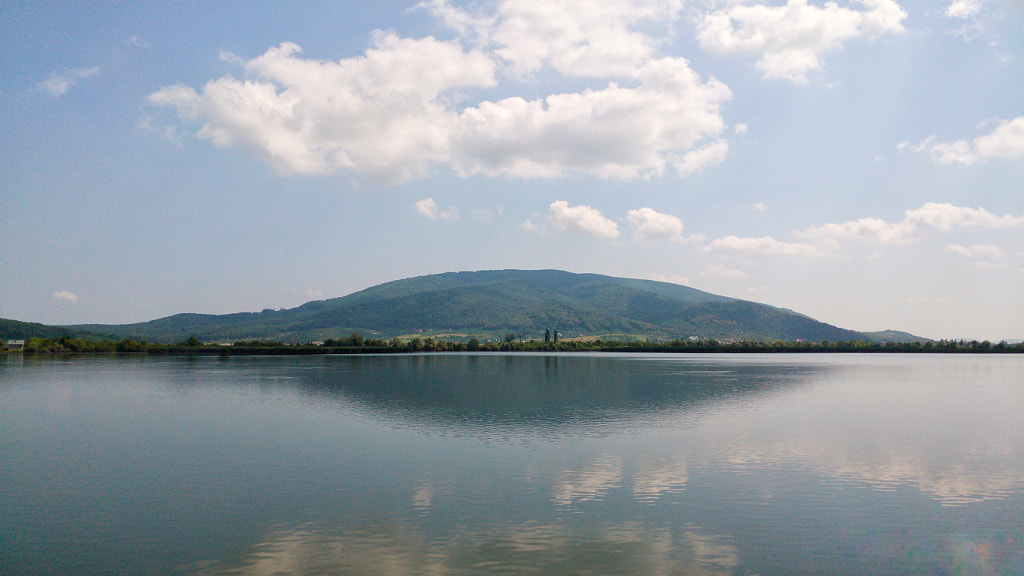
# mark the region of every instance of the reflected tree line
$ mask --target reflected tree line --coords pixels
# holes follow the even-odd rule
[[[221,354],[329,354],[428,352],[545,352],[552,351],[710,353],[790,353],[839,352],[860,353],[871,352],[894,353],[1024,353],[1024,342],[1015,343],[982,341],[948,340],[917,342],[875,342],[863,340],[808,342],[804,341],[758,340],[731,341],[680,339],[664,342],[587,339],[560,340],[557,332],[548,330],[542,340],[529,340],[510,332],[502,339],[480,341],[477,337],[464,341],[427,337],[379,339],[365,338],[358,333],[311,343],[248,340],[229,343],[202,342],[195,335],[176,343],[152,343],[145,340],[87,340],[79,337],[63,336],[59,338],[30,338],[26,340],[22,352],[26,354]]]

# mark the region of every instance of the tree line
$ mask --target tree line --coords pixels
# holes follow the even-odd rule
[[[679,339],[666,342],[581,340],[559,340],[557,330],[546,331],[544,341],[525,340],[511,332],[502,340],[480,342],[476,337],[464,342],[428,337],[377,339],[368,339],[357,333],[343,337],[326,339],[322,342],[298,344],[279,341],[240,341],[229,344],[203,343],[194,336],[174,344],[150,343],[145,340],[136,341],[131,339],[94,341],[66,336],[51,338],[34,337],[26,340],[23,352],[27,354],[217,354],[222,355],[275,354],[377,353],[428,352],[537,352],[552,351],[740,353],[835,352],[968,353],[1024,353],[1024,342],[1011,344],[1004,342],[949,340],[901,343],[895,342],[872,342],[864,340],[806,342],[753,340],[734,342],[723,342],[712,339],[699,340]]]

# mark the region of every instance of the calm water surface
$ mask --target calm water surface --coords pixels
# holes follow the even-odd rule
[[[810,355],[447,355],[185,358],[5,358],[0,361],[0,574],[436,574],[1024,574],[1024,357],[1014,356]]]

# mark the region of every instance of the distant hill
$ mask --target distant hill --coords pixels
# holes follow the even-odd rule
[[[67,336],[73,338],[82,338],[88,340],[105,340],[113,338],[113,335],[96,333],[86,330],[69,327],[47,325],[0,318],[0,339],[55,338],[61,338]]]
[[[905,332],[893,330],[883,330],[885,331],[867,332],[862,332],[864,339],[870,342],[879,343],[889,342],[908,343],[914,343],[916,342],[925,343],[933,340],[927,338],[921,337]]]
[[[638,339],[667,340],[690,337],[724,339],[839,341],[865,338],[864,334],[826,324],[792,311],[763,304],[720,296],[672,283],[550,270],[504,270],[444,273],[389,282],[339,298],[310,302],[293,309],[221,315],[180,314],[148,322],[122,325],[78,325],[64,329],[115,335],[119,338],[146,339],[153,342],[177,342],[193,335],[203,341],[258,339],[305,342],[360,333],[371,339],[409,336],[492,339],[511,333],[530,339],[541,339],[546,329],[558,330],[562,339],[580,337],[626,340]]]

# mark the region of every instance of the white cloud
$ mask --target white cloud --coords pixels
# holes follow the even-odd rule
[[[428,197],[416,202],[414,207],[418,213],[430,219],[436,219],[453,220],[458,218],[458,209],[454,207],[444,210],[440,210],[436,202],[432,197]]]
[[[66,291],[57,291],[52,294],[53,299],[69,302],[78,302],[78,296],[72,292]]]
[[[672,275],[668,276],[656,273],[648,276],[648,279],[656,281],[672,283],[686,286],[691,283],[688,277],[680,275]]]
[[[546,222],[547,226],[554,229],[581,233],[601,238],[617,238],[619,234],[618,226],[615,222],[603,216],[600,211],[588,206],[583,205],[570,207],[566,201],[556,201],[551,203]]]
[[[514,75],[523,75],[538,71],[547,63],[566,76],[611,77],[630,74],[651,58],[657,44],[652,37],[630,28],[642,21],[673,20],[682,6],[682,1],[659,1],[628,0],[613,2],[602,0],[513,0],[500,3],[499,9],[500,19],[491,38],[497,46],[496,54],[509,64]]]
[[[475,15],[452,5],[448,0],[428,0],[417,4],[416,8],[426,9],[434,18],[458,33],[460,37],[471,40],[474,44],[482,46],[489,42],[489,37],[498,17],[494,15]]]
[[[432,197],[419,200],[415,204],[415,208],[417,212],[426,217],[432,219],[436,219],[438,216],[438,210],[436,202]]]
[[[706,14],[700,23],[698,37],[703,48],[710,51],[728,54],[760,53],[761,57],[755,66],[768,78],[783,78],[798,83],[806,82],[808,73],[823,68],[823,55],[839,48],[848,40],[863,37],[873,38],[889,33],[904,32],[901,22],[908,16],[894,0],[860,0],[866,9],[862,10],[840,7],[836,2],[827,2],[823,8],[808,4],[806,0],[789,0],[785,6],[747,5],[737,4]]]
[[[148,115],[143,115],[136,122],[137,127],[148,132],[161,134],[166,139],[177,147],[183,146],[181,135],[178,129],[174,125],[159,126],[155,124],[152,116]]]
[[[969,258],[978,258],[999,259],[1002,255],[1002,250],[998,246],[990,245],[981,245],[963,246],[951,244],[946,246],[943,250]]]
[[[716,239],[702,249],[706,251],[729,252],[741,254],[750,254],[772,256],[778,255],[782,256],[813,257],[821,254],[821,250],[812,244],[782,242],[771,237],[743,238],[731,235],[723,238]]]
[[[875,218],[864,218],[837,224],[832,223],[798,232],[799,236],[831,243],[841,240],[851,240],[869,243],[890,244],[909,243],[926,230],[946,231],[956,227],[979,227],[993,229],[1024,225],[1024,215],[1018,217],[1012,215],[996,216],[982,208],[958,207],[948,203],[927,203],[920,208],[906,211],[904,220],[897,222],[889,222]]]
[[[681,243],[690,242],[702,242],[705,238],[703,234],[695,234],[688,236],[683,236],[684,225],[678,217],[672,215],[660,213],[652,209],[644,207],[637,210],[628,211],[626,218],[632,229],[634,237],[647,241],[668,240]]]
[[[766,211],[767,207],[764,203],[759,201],[753,204],[752,207],[755,211]]]
[[[167,86],[149,96],[153,104],[174,108],[181,120],[201,123],[196,135],[221,147],[246,149],[284,173],[319,175],[348,172],[391,183],[423,177],[433,165],[449,166],[462,176],[557,177],[575,173],[618,178],[658,177],[671,165],[683,176],[724,158],[729,145],[718,137],[725,128],[719,107],[732,97],[729,88],[713,78],[703,81],[684,58],[657,57],[658,41],[646,33],[677,18],[682,0],[624,0],[618,3],[589,0],[546,2],[510,0],[497,4],[492,15],[472,15],[441,0],[420,4],[476,47],[467,51],[457,42],[401,38],[393,33],[376,33],[373,45],[363,56],[331,61],[304,59],[297,44],[284,43],[249,61],[224,53],[221,60],[244,69],[245,79],[225,75],[196,90],[186,86]],[[564,76],[599,79],[601,84],[574,92],[552,94],[529,100],[517,95],[498,100],[458,101],[472,89],[496,87],[499,72],[530,73],[548,66]]]
[[[567,76],[604,78],[630,75],[653,57],[658,41],[635,27],[670,23],[676,19],[683,5],[683,0],[506,0],[496,3],[493,15],[473,14],[453,6],[446,0],[434,0],[423,4],[436,17],[464,37],[473,38],[479,45],[489,45],[513,77],[526,77],[548,66]]]
[[[1005,42],[998,30],[1007,17],[1013,18],[1013,14],[1008,14],[1002,9],[989,10],[988,7],[993,3],[988,0],[953,0],[944,11],[944,15],[955,22],[958,27],[949,32],[968,41],[987,37],[991,47],[995,48],[994,56],[1005,63],[1012,61],[1016,57],[1001,47]],[[1009,1],[998,3],[1005,7],[1013,6],[1019,8],[1020,2]]]
[[[698,157],[689,159],[681,155],[705,138],[717,136],[724,128],[719,106],[732,95],[725,85],[713,79],[703,83],[685,59],[665,58],[648,62],[635,74],[641,85],[635,88],[625,88],[613,83],[604,89],[553,95],[543,99],[530,101],[514,97],[465,109],[461,115],[453,145],[455,168],[463,176],[478,174],[523,177],[557,177],[572,172],[622,178],[661,176],[667,161],[673,161],[682,175],[719,159],[728,145],[713,143],[710,151],[696,151]]]
[[[980,158],[1003,158],[1024,161],[1024,115],[1009,121],[1001,123],[992,133],[975,138],[974,145]]]
[[[497,215],[498,217],[504,212],[504,208],[500,206],[494,209],[484,208],[475,209],[469,212],[470,216],[478,220],[486,221],[490,220]]]
[[[300,47],[287,42],[244,64],[245,70],[254,80],[239,80],[229,75],[207,83],[199,92],[180,86],[165,87],[149,97],[154,104],[175,106],[181,119],[203,121],[197,136],[210,140],[220,147],[240,147],[250,150],[284,173],[327,174],[343,169],[384,181],[400,181],[423,175],[431,161],[447,160],[450,134],[458,119],[446,98],[454,88],[494,85],[494,63],[479,51],[466,52],[456,43],[427,38],[418,40],[400,38],[392,33],[377,33],[373,46],[363,56],[332,62],[300,58]]]
[[[678,217],[657,212],[650,208],[645,207],[628,211],[626,219],[632,228],[634,236],[642,240],[650,241],[661,240],[670,240],[679,242],[686,241],[682,234],[684,225]]]
[[[855,240],[887,244],[892,243],[908,243],[916,229],[903,223],[892,223],[876,218],[869,217],[837,224],[829,223],[819,227],[812,227],[799,232],[797,236],[824,241]]]
[[[748,124],[744,123],[736,123],[734,127],[734,132],[737,134],[746,134],[748,130]]]
[[[87,68],[78,68],[65,70],[59,73],[54,72],[46,79],[36,86],[54,98],[61,96],[67,92],[81,80],[97,74],[101,71],[99,67],[91,67]]]
[[[302,290],[294,288],[289,288],[284,290],[285,293],[291,295],[300,295],[306,298],[311,299],[322,299],[324,294],[321,290],[309,289]]]
[[[717,239],[700,249],[706,252],[711,252],[773,256],[814,257],[835,253],[841,242],[848,241],[870,244],[907,244],[916,240],[925,233],[931,231],[943,232],[958,228],[975,228],[998,229],[1024,225],[1024,215],[1019,216],[1009,215],[997,216],[981,208],[958,207],[948,203],[926,203],[920,208],[906,211],[902,221],[892,222],[870,217],[839,223],[831,223],[793,232],[805,242],[783,242],[771,237],[745,238],[732,235]],[[996,246],[978,245],[967,247],[947,244],[946,251],[970,257],[998,258],[1002,251]],[[882,253],[876,252],[867,257],[876,260],[882,257]]]
[[[929,228],[944,231],[956,227],[980,227],[994,229],[1024,225],[1024,215],[1018,217],[1011,215],[998,216],[994,215],[983,208],[958,207],[948,203],[927,203],[918,209],[906,211],[906,216],[902,224],[913,229],[924,229]]]
[[[735,280],[748,278],[747,274],[739,270],[729,268],[723,265],[717,264],[710,264],[705,267],[705,269],[698,275],[704,278],[727,279]]]
[[[675,162],[675,166],[678,173],[682,176],[686,176],[707,166],[714,165],[723,162],[727,156],[728,148],[728,143],[724,140],[716,140],[703,147],[690,151],[685,154]]]
[[[984,0],[953,0],[944,12],[946,16],[952,18],[966,19],[976,16],[981,10]]]
[[[996,158],[1024,161],[1024,115],[1008,121],[1004,121],[991,133],[974,138],[973,141],[961,140],[949,143],[935,142],[934,135],[915,145],[905,142],[899,144],[897,149],[918,152],[929,151],[936,162],[941,164],[958,163],[969,165],[978,161]]]

